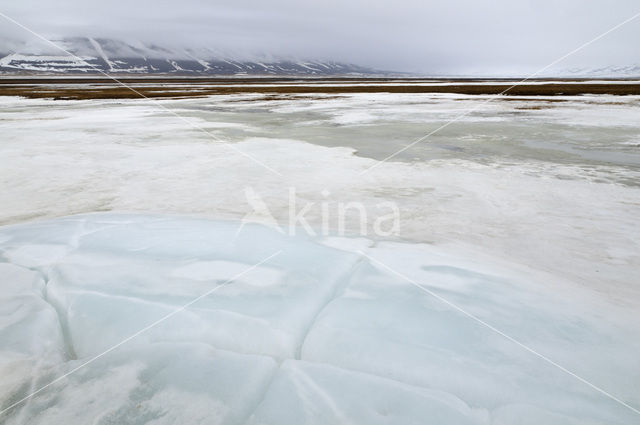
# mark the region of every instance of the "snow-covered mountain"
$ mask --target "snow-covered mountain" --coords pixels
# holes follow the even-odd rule
[[[615,65],[599,67],[593,67],[589,68],[577,67],[565,69],[553,72],[554,76],[564,77],[587,78],[633,78],[640,77],[640,64],[635,64],[631,65],[621,65],[619,66]]]
[[[281,59],[283,58],[238,59],[212,49],[171,48],[152,44],[130,43],[112,39],[79,37],[55,40],[55,43],[74,55],[75,57],[51,46],[45,48],[26,45],[12,52],[0,53],[0,73],[66,73],[73,74],[84,73],[91,74],[100,71],[112,73],[139,74],[217,75],[335,75],[358,74],[370,75],[383,73],[361,66],[330,61]]]

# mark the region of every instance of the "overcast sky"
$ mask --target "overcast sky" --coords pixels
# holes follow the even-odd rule
[[[524,73],[533,72],[640,11],[639,0],[452,0],[440,1],[418,0],[325,0],[316,2],[288,0],[232,0],[212,1],[190,0],[5,0],[0,5],[0,11],[47,37],[83,36],[106,37],[179,46],[207,46],[234,52],[240,56],[259,52],[279,56],[326,59],[351,62],[383,69],[427,73]],[[640,17],[557,66],[561,68],[640,64]],[[33,37],[28,33],[0,17],[0,51]]]

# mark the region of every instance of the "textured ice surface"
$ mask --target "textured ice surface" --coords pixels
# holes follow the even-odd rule
[[[15,394],[20,394],[31,389],[30,375],[46,369],[64,361],[66,348],[56,313],[45,300],[46,296],[45,282],[39,273],[9,263],[0,263],[0,405],[4,406],[10,403]]]
[[[302,359],[329,364],[374,374],[417,386],[437,389],[456,395],[471,406],[480,408],[494,423],[514,423],[509,418],[529,417],[533,406],[542,407],[535,417],[538,423],[616,423],[621,417],[615,403],[494,331],[463,314],[374,262],[362,264],[352,276],[346,290],[326,307],[318,318],[302,349]],[[617,374],[614,388],[630,395],[634,393],[640,374],[634,359],[637,354],[637,331],[612,337],[599,315],[574,306],[540,287],[532,287],[527,275],[513,276],[498,267],[459,266],[427,247],[385,243],[370,251],[371,255],[423,287],[537,351],[564,365],[591,381],[604,382]],[[615,371],[620,365],[612,365],[606,360],[614,357],[628,366],[627,372]],[[490,274],[476,269],[493,269]]]
[[[472,410],[458,398],[446,393],[408,385],[371,375],[359,373],[337,368],[329,365],[287,360],[281,367],[264,399],[248,423],[253,424],[397,424],[474,424],[487,422],[485,412]]]
[[[137,338],[132,344],[146,344],[152,341],[203,341],[222,348],[245,353],[267,354],[276,357],[292,357],[316,314],[342,283],[357,258],[355,254],[346,254],[303,239],[293,240],[262,226],[248,225],[240,231],[237,223],[193,220],[189,226],[178,220],[142,217],[95,216],[90,220],[69,218],[56,222],[16,228],[4,255],[11,261],[27,265],[47,264],[62,252],[69,251],[64,257],[56,260],[55,267],[48,267],[48,300],[61,314],[78,357],[94,355],[116,343],[131,329],[131,322],[150,323],[217,285],[225,285],[216,295],[202,300],[193,308]],[[278,256],[267,264],[246,270],[276,252]],[[65,233],[58,227],[69,230],[66,243],[57,236]],[[96,328],[102,330],[99,340],[94,337]],[[270,243],[259,243],[267,237]]]
[[[239,424],[246,419],[262,396],[276,368],[276,362],[267,357],[245,355],[216,350],[206,344],[192,343],[156,343],[140,349],[126,349],[104,356],[55,383],[17,409],[5,423],[10,424],[51,424],[55,423],[82,424],[92,423],[99,424]],[[34,388],[44,385],[56,377],[72,370],[82,364],[83,360],[71,360],[34,378]]]
[[[308,202],[315,205],[305,217],[317,229],[322,223],[320,203],[331,202],[330,228],[337,229],[336,203],[361,202],[372,218],[388,211],[375,207],[380,202],[394,201],[401,211],[400,238],[439,244],[451,242],[483,247],[483,251],[549,272],[554,276],[597,291],[601,296],[635,309],[640,299],[637,272],[640,267],[640,228],[637,224],[640,194],[640,96],[511,97],[490,102],[482,96],[364,93],[337,97],[324,95],[267,98],[253,94],[157,101],[188,119],[169,117],[145,100],[60,101],[3,97],[0,101],[0,183],[0,225],[95,211],[125,211],[197,214],[216,219],[240,219],[251,211],[244,191],[248,185],[266,204],[277,221],[284,226],[289,218],[289,187],[295,187],[300,206]],[[456,122],[381,165],[371,158],[383,158],[455,118]],[[356,235],[360,224],[353,213],[346,220],[347,231]],[[193,129],[188,123],[195,123],[228,144],[214,141],[207,134]],[[250,156],[281,173],[271,174]],[[44,251],[40,254],[52,257],[60,253]],[[474,110],[463,118],[459,115]]]
[[[59,377],[64,377],[3,414],[3,423],[198,424],[637,424],[638,414],[413,285],[411,280],[633,406],[639,406],[638,330],[622,310],[593,298],[591,293],[545,281],[547,274],[471,252],[428,245],[370,241],[363,239],[291,237],[259,225],[246,225],[239,231],[238,222],[130,214],[92,214],[0,228],[0,403],[4,408]],[[136,333],[220,285],[214,292],[140,334]]]

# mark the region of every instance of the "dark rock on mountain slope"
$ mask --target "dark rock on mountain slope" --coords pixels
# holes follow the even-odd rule
[[[124,74],[166,74],[189,75],[292,75],[320,76],[357,74],[366,75],[383,74],[380,72],[356,65],[327,61],[303,61],[279,59],[232,59],[210,49],[170,49],[162,46],[137,43],[127,43],[119,40],[77,37],[58,40],[55,43],[74,55],[68,54],[51,46],[44,50],[25,47],[17,51],[0,55],[0,72],[35,74],[45,73],[60,74],[94,74],[100,71],[104,72]]]

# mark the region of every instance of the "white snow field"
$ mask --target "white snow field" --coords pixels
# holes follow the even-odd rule
[[[388,242],[360,244],[360,249],[349,251],[350,239],[291,237],[257,224],[247,224],[238,232],[238,222],[165,216],[101,213],[2,227],[0,235],[3,310],[0,319],[1,404],[7,406],[109,349],[115,348],[4,413],[3,424],[95,423],[338,424],[513,424],[637,424],[638,414],[411,283],[409,279],[630,404],[639,405],[638,335],[611,318],[600,304],[579,293],[559,297],[557,292],[534,273],[423,244]],[[167,318],[160,320],[205,293],[210,294]],[[118,347],[120,341],[147,329]]]
[[[122,100],[60,101],[0,97],[0,411],[1,424],[496,424],[640,424],[640,119],[640,97],[593,96],[507,99],[490,102],[483,96],[373,94],[319,96],[236,95],[154,101]],[[400,209],[400,228],[383,236],[372,230],[376,217],[389,213],[389,201]],[[365,233],[356,210],[350,211],[341,233],[337,205],[355,201],[367,210]],[[471,108],[471,113],[424,141],[379,164],[383,159]],[[296,198],[295,213],[312,204],[305,216],[310,228],[291,220],[291,192]],[[267,208],[271,221],[254,214],[256,205]],[[157,107],[158,103],[180,114],[184,121]]]

